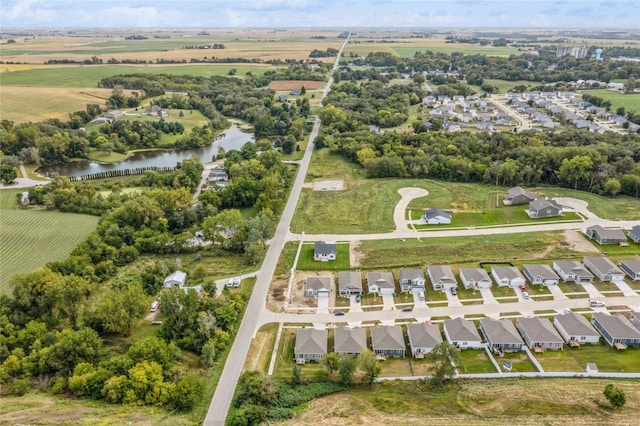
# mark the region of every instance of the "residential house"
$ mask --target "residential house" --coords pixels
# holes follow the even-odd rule
[[[452,217],[452,212],[442,210],[437,208],[433,208],[424,211],[423,216],[424,219],[427,224],[450,224]]]
[[[118,110],[112,110],[102,115],[102,117],[103,117],[108,120],[112,120],[124,114],[124,113]]]
[[[329,297],[331,289],[331,276],[309,276],[306,280],[304,290],[305,296],[318,298],[325,297]]]
[[[367,272],[366,276],[368,291],[370,293],[376,293],[379,295],[393,295],[395,292],[395,284],[393,276],[391,272]]]
[[[621,315],[615,314],[610,314],[602,312],[596,312],[592,314],[591,323],[602,336],[609,345],[618,349],[626,349],[627,346],[640,346],[640,330],[634,327],[632,323],[628,319]]]
[[[486,344],[489,349],[494,352],[513,352],[522,350],[524,343],[517,331],[512,321],[507,319],[494,319],[486,317],[480,320],[480,329],[486,341]]]
[[[444,321],[443,329],[446,340],[453,346],[460,349],[480,349],[484,346],[480,334],[472,321],[469,321],[462,318],[457,318]]]
[[[519,186],[515,186],[517,187],[510,188],[506,194],[503,199],[503,204],[508,205],[527,204],[536,199],[536,195],[532,193],[527,191]]]
[[[412,292],[419,291],[424,291],[425,287],[425,277],[422,269],[414,268],[401,268],[399,273],[400,275],[399,281],[400,280],[401,291],[408,291]]]
[[[290,95],[294,96],[298,96],[301,95],[301,90],[297,89],[293,89],[290,91]]]
[[[177,270],[165,278],[163,285],[164,288],[177,287],[185,287],[186,278],[187,274],[185,272]]]
[[[374,326],[371,330],[371,334],[372,348],[375,354],[384,357],[404,357],[406,348],[403,334],[401,326]]]
[[[547,349],[554,350],[562,350],[564,341],[555,329],[550,321],[546,318],[534,317],[522,317],[517,319],[516,323],[516,327],[520,333],[528,347],[533,350],[543,350]]]
[[[466,289],[474,289],[491,288],[492,282],[486,270],[481,268],[460,268],[459,273],[461,281]]]
[[[287,95],[283,94],[280,94],[277,99],[280,102],[286,102],[287,100]]]
[[[540,198],[530,202],[529,207],[527,211],[528,215],[532,218],[541,218],[546,217],[561,216],[562,207],[558,203],[553,200],[544,199]]]
[[[225,182],[229,180],[228,174],[227,173],[225,169],[221,167],[215,167],[210,170],[207,180],[209,183],[214,182]]]
[[[339,295],[343,297],[348,297],[352,295],[360,296],[363,292],[362,281],[361,273],[354,271],[341,271],[338,275],[338,279]]]
[[[411,323],[407,325],[407,332],[410,348],[414,358],[424,358],[424,355],[432,351],[434,347],[442,343],[443,341],[438,325],[434,324],[427,324],[423,322],[418,323]]]
[[[625,235],[622,230],[618,229],[606,229],[598,225],[593,225],[595,226],[588,227],[585,232],[588,237],[596,241],[600,244],[621,244],[626,243],[627,239]]]
[[[596,344],[599,342],[600,336],[590,323],[586,319],[584,316],[573,312],[568,312],[558,315],[556,315],[553,323],[556,328],[567,344],[571,346],[578,346],[587,343]]]
[[[452,270],[449,266],[438,266],[430,265],[427,269],[428,274],[432,284],[433,289],[436,290],[446,291],[452,288],[457,288],[457,282]]]
[[[633,325],[640,330],[640,312],[638,311],[631,311],[630,314],[630,320]]]
[[[561,279],[565,282],[573,281],[579,283],[590,283],[593,281],[594,275],[589,272],[582,263],[575,261],[554,261],[553,266],[553,270],[558,273]]]
[[[443,124],[443,129],[447,131],[459,131],[461,130],[461,126],[457,122],[449,121],[445,121]]]
[[[524,264],[523,267],[523,273],[528,280],[533,284],[542,284],[546,286],[550,285],[554,285],[559,283],[560,278],[549,265],[543,264]]]
[[[640,225],[636,225],[631,228],[627,233],[629,238],[636,243],[640,243]]]
[[[525,284],[525,279],[521,272],[517,268],[513,266],[495,266],[491,268],[491,274],[499,287],[508,286],[515,288]]]
[[[145,114],[149,116],[156,117],[167,117],[168,113],[162,108],[156,105],[152,105],[152,106],[145,110]]]
[[[296,334],[296,339],[294,353],[295,362],[303,363],[306,361],[320,361],[327,352],[327,329],[320,330],[312,328],[298,328]]]
[[[477,123],[475,127],[476,127],[477,130],[486,131],[494,131],[495,129],[494,125],[491,123],[479,122],[481,123]]]
[[[351,355],[355,357],[359,356],[362,350],[367,348],[367,342],[365,329],[358,327],[353,328],[345,327],[337,327],[334,331],[334,352],[340,355]]]
[[[335,242],[329,242],[319,241],[314,244],[314,261],[327,261],[336,260],[337,250]]]
[[[640,280],[640,259],[630,259],[628,260],[622,260],[620,264],[620,269],[622,269],[633,281]]]
[[[625,274],[609,259],[603,256],[585,256],[584,261],[585,266],[598,278],[602,281],[620,281],[624,279]]]

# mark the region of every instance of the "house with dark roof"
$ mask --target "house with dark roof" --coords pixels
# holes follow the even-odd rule
[[[548,319],[537,317],[522,317],[517,319],[516,323],[516,327],[520,333],[526,344],[531,350],[562,350],[564,341]]]
[[[314,244],[314,261],[327,261],[336,260],[337,251],[336,242],[329,242],[319,241]]]
[[[541,218],[546,217],[561,216],[562,207],[555,201],[541,198],[530,202],[527,212],[530,218]]]
[[[491,274],[499,287],[509,286],[515,288],[525,284],[525,279],[521,272],[517,268],[513,266],[493,266],[491,269]]]
[[[453,346],[460,349],[481,349],[484,345],[481,337],[475,325],[472,321],[466,320],[462,318],[456,318],[454,319],[444,321],[443,329],[446,340]]]
[[[439,266],[429,265],[427,269],[428,275],[431,281],[433,289],[436,290],[446,291],[452,288],[457,288],[457,282],[452,270],[449,266]]]
[[[446,211],[436,208],[425,210],[423,214],[423,218],[427,224],[451,224],[452,214],[450,211]]]
[[[487,347],[494,352],[514,352],[522,350],[524,342],[518,333],[512,321],[505,319],[494,319],[486,317],[480,320],[480,330],[485,339]]]
[[[312,328],[299,328],[296,332],[296,337],[294,353],[294,357],[297,362],[302,363],[306,361],[320,361],[327,352],[327,329],[320,330]]]
[[[553,266],[553,270],[558,273],[558,274],[564,282],[569,282],[571,281],[579,283],[591,283],[595,276],[589,272],[582,263],[575,261],[554,261]]]
[[[462,283],[466,289],[474,289],[491,288],[492,282],[486,270],[482,268],[460,268],[459,272],[460,278]]]
[[[362,295],[363,291],[362,281],[362,277],[360,272],[352,271],[341,271],[338,275],[338,279],[339,295],[343,297],[349,297],[352,295]]]
[[[527,191],[519,186],[515,186],[517,187],[510,188],[506,194],[503,199],[503,204],[508,205],[527,204],[536,199],[536,195],[532,193]]]
[[[362,350],[367,348],[366,333],[364,328],[357,327],[353,328],[345,327],[337,327],[334,331],[334,352],[340,355],[351,355],[355,357],[359,356]]]
[[[331,276],[310,276],[306,278],[304,290],[305,296],[318,298],[325,297],[329,297],[331,289]]]
[[[391,272],[367,272],[366,276],[368,291],[370,293],[376,293],[379,295],[393,295],[395,292],[395,282],[393,276]]]
[[[523,273],[526,278],[533,284],[541,284],[546,286],[551,285],[555,285],[559,283],[560,278],[549,265],[543,264],[524,264],[523,267]]]
[[[442,343],[443,341],[438,325],[434,324],[427,324],[423,322],[418,323],[411,323],[407,325],[407,334],[410,348],[414,358],[424,358],[424,355],[432,351],[434,347]]]
[[[615,314],[610,314],[602,312],[596,312],[592,314],[591,323],[602,336],[609,345],[618,349],[626,349],[627,346],[640,346],[640,330],[634,327],[632,323],[628,319],[621,315]]]
[[[375,354],[384,357],[404,357],[406,348],[403,334],[401,326],[374,326],[371,330],[371,334],[372,348]]]
[[[630,259],[628,260],[622,260],[620,264],[620,269],[626,273],[633,281],[640,280],[640,259]]]
[[[598,225],[593,225],[595,226],[588,227],[585,232],[587,236],[600,244],[621,244],[626,243],[627,239],[623,231],[619,229],[606,229]]]
[[[568,312],[555,316],[553,323],[565,342],[571,346],[578,346],[587,343],[595,344],[599,343],[600,335],[587,320],[584,316],[573,312]]]
[[[425,278],[423,270],[418,268],[401,268],[399,274],[400,275],[399,279],[400,283],[401,291],[411,292],[420,291],[424,291],[425,287]]]
[[[585,256],[584,261],[585,266],[598,278],[602,281],[620,281],[624,279],[625,274],[609,259],[603,256]]]
[[[640,243],[640,225],[635,225],[637,226],[633,226],[630,230],[628,230],[627,234],[630,239],[636,243]]]

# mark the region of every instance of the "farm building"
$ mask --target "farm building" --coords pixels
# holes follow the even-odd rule
[[[166,277],[163,283],[163,288],[178,287],[184,287],[185,285],[187,273],[178,270]]]

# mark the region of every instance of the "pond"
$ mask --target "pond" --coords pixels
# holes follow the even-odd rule
[[[246,143],[254,141],[254,135],[243,131],[235,126],[228,129],[209,145],[205,147],[179,150],[166,151],[162,150],[137,152],[121,162],[108,164],[101,164],[96,162],[82,161],[43,166],[37,171],[46,175],[54,172],[64,176],[79,176],[101,172],[148,167],[174,167],[177,163],[195,156],[203,163],[210,162],[217,153],[220,147],[224,148],[225,152],[241,149]]]

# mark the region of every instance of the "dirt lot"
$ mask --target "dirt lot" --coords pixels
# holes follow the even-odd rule
[[[322,271],[296,271],[295,280],[291,293],[291,304],[288,304],[288,309],[315,309],[317,306],[317,299],[310,297],[304,296],[304,288],[307,276],[331,276],[331,295],[329,299],[329,308],[335,308],[336,286],[336,278],[332,272]],[[271,291],[268,297],[268,307],[277,312],[282,310],[287,301],[286,297],[288,285],[288,278],[274,281],[271,286]]]
[[[360,268],[360,260],[366,256],[359,250],[361,241],[351,241],[349,249],[350,250],[351,268]]]
[[[564,232],[564,238],[566,243],[568,243],[572,250],[580,252],[588,252],[599,253],[599,251],[592,243],[588,241],[581,235],[576,231],[568,230]]]
[[[298,80],[276,80],[278,81],[273,81],[269,84],[269,88],[278,91],[291,90],[295,89],[299,89],[303,86],[308,90],[315,90],[319,89],[323,86],[324,82],[322,81]]]

